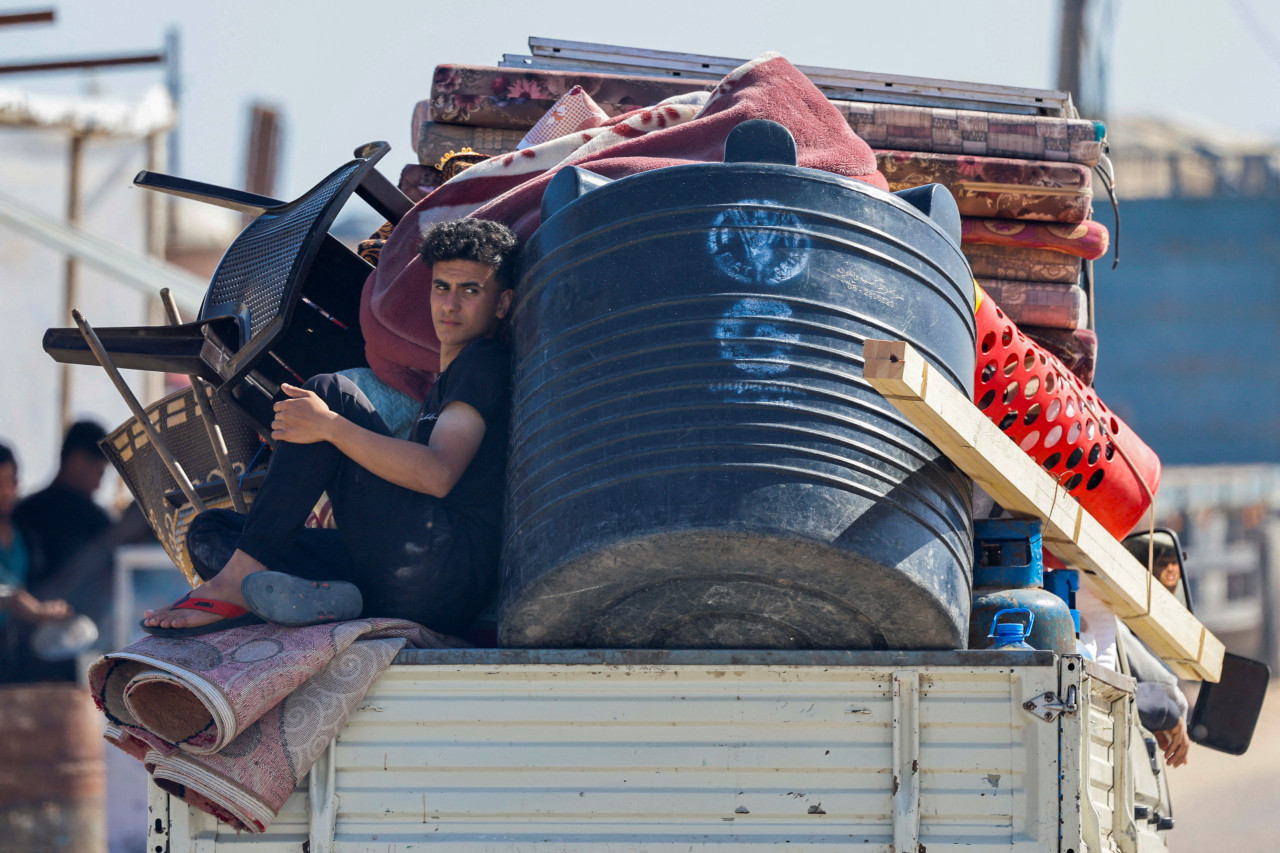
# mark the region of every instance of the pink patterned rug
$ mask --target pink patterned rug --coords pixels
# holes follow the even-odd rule
[[[401,648],[463,647],[467,644],[404,620],[366,619],[301,628],[255,625],[182,639],[149,637],[98,660],[88,672],[95,705],[107,716],[106,740],[142,761],[161,788],[227,823],[253,833],[262,833],[364,696]]]

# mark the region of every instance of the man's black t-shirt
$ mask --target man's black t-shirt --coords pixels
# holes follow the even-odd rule
[[[504,344],[492,338],[478,338],[467,345],[440,375],[420,410],[411,437],[417,443],[428,444],[438,416],[449,403],[459,401],[474,407],[484,419],[486,428],[482,442],[466,471],[443,500],[444,506],[454,518],[461,520],[480,534],[476,543],[495,549],[500,539],[506,464],[510,405],[510,352]]]
[[[55,482],[39,492],[24,499],[15,510],[13,518],[34,536],[35,542],[27,543],[40,549],[44,556],[44,571],[34,569],[27,580],[28,589],[36,589],[47,575],[55,575],[87,544],[111,526],[111,517],[88,496]]]

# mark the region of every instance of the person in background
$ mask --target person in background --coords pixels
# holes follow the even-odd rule
[[[103,428],[92,421],[79,421],[68,429],[61,448],[59,468],[52,483],[44,489],[22,500],[14,513],[15,520],[33,535],[35,545],[43,555],[43,568],[29,577],[28,588],[34,588],[47,577],[55,577],[78,551],[112,525],[111,517],[92,499],[100,485],[108,462],[97,444],[105,435]]]
[[[3,638],[0,648],[0,683],[9,683],[18,680],[22,671],[24,640],[27,627],[44,622],[65,619],[71,615],[71,608],[62,599],[40,601],[27,590],[28,579],[33,572],[40,574],[41,555],[34,537],[13,518],[18,501],[18,470],[16,457],[8,446],[0,443],[0,628]]]

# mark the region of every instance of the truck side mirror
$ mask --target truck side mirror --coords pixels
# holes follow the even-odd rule
[[[1203,682],[1190,719],[1189,736],[1193,742],[1220,751],[1239,756],[1248,749],[1269,684],[1270,668],[1264,663],[1228,653],[1224,657],[1220,680],[1216,683]]]
[[[1151,532],[1142,532],[1131,534],[1122,540],[1122,545],[1144,566],[1151,568],[1148,564],[1150,559],[1154,561],[1154,568],[1161,583],[1165,583],[1160,572],[1160,567],[1165,564],[1176,561],[1177,571],[1176,586],[1169,590],[1189,611],[1193,611],[1184,562],[1185,555],[1175,532],[1167,528],[1156,528]]]

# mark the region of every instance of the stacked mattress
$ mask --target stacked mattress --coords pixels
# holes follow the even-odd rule
[[[1092,169],[1101,154],[1101,128],[1088,121],[1044,116],[1021,116],[928,108],[855,104],[849,114],[851,123],[875,147],[879,167],[894,191],[929,183],[946,185],[956,200],[963,219],[962,248],[981,287],[1027,335],[1054,353],[1086,383],[1091,382],[1096,359],[1097,338],[1089,329],[1089,308],[1082,282],[1085,262],[1105,255],[1109,237],[1105,228],[1092,219]]]
[[[406,166],[402,174],[401,189],[416,200],[439,184],[450,157],[466,149],[488,156],[516,151],[529,132],[563,96],[578,86],[605,118],[615,116],[653,105],[668,98],[713,90],[717,81],[672,79],[635,75],[575,72],[446,64],[437,66],[429,98],[415,105],[411,128],[419,163]]]
[[[1105,255],[1110,235],[1093,217],[1092,169],[1102,154],[1102,125],[1088,120],[945,108],[832,100],[852,129],[875,149],[879,168],[894,191],[927,183],[946,185],[956,199],[963,219],[963,248],[979,284],[1024,332],[1057,355],[1087,383],[1091,382],[1097,342],[1088,326],[1089,311],[1082,279],[1085,262]],[[601,120],[670,99],[710,91],[716,81],[624,74],[446,64],[436,67],[430,97],[416,105],[411,125],[418,162],[405,167],[400,185],[413,199],[421,198],[458,167],[448,163],[466,149],[484,157],[505,154],[531,143],[527,137],[564,95],[579,87]]]

